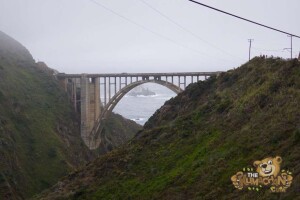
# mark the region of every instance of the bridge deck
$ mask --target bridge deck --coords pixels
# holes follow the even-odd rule
[[[117,73],[99,74],[72,74],[58,73],[57,76],[63,78],[79,78],[83,76],[81,75],[86,75],[87,78],[107,77],[141,77],[146,76],[151,77],[158,76],[208,76],[217,75],[222,72],[177,72],[173,73]]]

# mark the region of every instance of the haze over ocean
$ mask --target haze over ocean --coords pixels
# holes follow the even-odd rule
[[[151,83],[146,83],[148,84],[143,84],[142,87],[147,88],[152,91],[156,93],[156,95],[150,96],[129,96],[128,94],[123,97],[121,101],[117,104],[113,111],[114,112],[120,114],[124,117],[132,120],[139,124],[144,125],[147,120],[153,115],[155,111],[161,107],[165,102],[176,95],[174,92],[166,88],[166,87]]]

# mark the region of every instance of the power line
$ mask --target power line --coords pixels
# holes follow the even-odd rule
[[[250,49],[253,49],[258,52],[266,52],[281,53],[286,53],[290,54],[290,53],[296,57],[297,59],[297,52],[296,50],[291,52],[290,49],[291,48],[276,49],[272,49],[274,50],[269,49],[257,48],[253,47]]]
[[[145,1],[144,0],[140,0],[141,2],[150,8],[163,17],[178,27],[182,30],[188,33],[198,39],[219,50],[228,55],[235,57],[239,59],[243,60],[245,59],[242,59],[236,56],[229,53],[213,44],[203,39],[193,32],[187,29],[169,17]]]
[[[101,7],[106,10],[123,19],[137,26],[142,29],[155,35],[161,38],[177,45],[178,46],[182,47],[191,51],[198,52],[196,53],[209,56],[211,56],[195,49],[189,47],[183,44],[179,43],[174,40],[167,37],[157,32],[153,31],[150,29],[138,23],[137,23],[129,18],[120,14],[104,5],[94,0],[90,0],[91,2],[100,7]]]
[[[274,50],[270,49],[266,49],[254,47],[251,48],[255,50],[262,51],[275,52],[282,52],[285,50],[283,49],[272,49]]]
[[[272,30],[286,34],[290,36],[300,38],[300,36],[286,32],[269,26],[253,21],[236,15],[230,13],[213,7],[207,5],[193,0],[187,0],[189,1],[196,4],[209,8],[214,10],[231,16],[248,22],[264,27]]]

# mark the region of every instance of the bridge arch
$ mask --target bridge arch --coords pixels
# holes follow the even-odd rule
[[[108,118],[117,104],[129,91],[138,86],[147,83],[155,83],[166,87],[171,90],[177,94],[183,91],[180,87],[173,84],[167,81],[161,80],[152,79],[150,80],[142,80],[134,82],[126,86],[116,93],[109,101],[104,107],[101,112],[100,115],[95,123],[95,125],[93,129],[92,128],[91,136],[92,136],[94,140],[100,140],[100,138],[98,138],[101,133],[103,128],[103,124],[104,120]]]
[[[156,83],[168,88],[176,93],[178,93],[185,89],[187,84],[199,81],[201,77],[205,78],[212,76],[217,76],[222,72],[175,72],[171,73],[137,73],[91,74],[72,74],[58,73],[56,76],[64,90],[66,91],[70,98],[70,100],[74,107],[75,112],[80,113],[81,123],[80,130],[81,136],[85,144],[91,149],[97,149],[101,143],[101,138],[98,134],[102,131],[104,119],[108,117],[114,108],[127,92],[139,85],[146,83]],[[100,102],[101,92],[104,93],[104,107],[101,107]],[[111,88],[114,88],[114,95],[111,99]],[[108,88],[108,104],[106,99],[107,92],[106,92]],[[101,85],[103,86],[103,90],[100,89]],[[125,85],[124,89],[121,85]],[[175,84],[174,79],[177,79]],[[183,89],[179,88],[182,86]]]

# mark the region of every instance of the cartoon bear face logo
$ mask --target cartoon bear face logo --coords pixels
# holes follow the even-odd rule
[[[257,168],[256,170],[259,174],[260,176],[265,177],[272,176],[272,175],[276,178],[280,171],[280,165],[282,161],[282,158],[279,156],[274,157],[276,158],[269,157],[264,159],[260,161],[256,161],[252,164]]]

